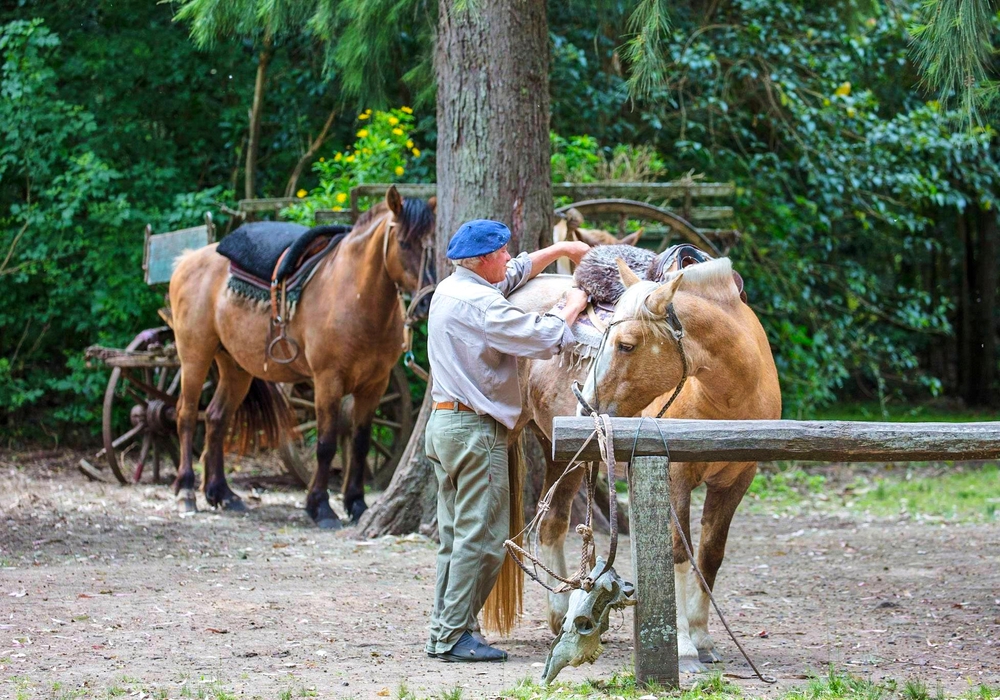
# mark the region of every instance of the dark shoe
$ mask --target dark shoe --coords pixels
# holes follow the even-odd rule
[[[507,653],[503,651],[481,643],[475,640],[469,631],[465,631],[450,651],[437,654],[438,659],[448,662],[491,662],[507,660]]]

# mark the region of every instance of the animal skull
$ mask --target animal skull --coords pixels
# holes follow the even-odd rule
[[[608,629],[610,610],[618,610],[636,603],[634,584],[623,580],[612,568],[596,579],[590,592],[579,589],[573,591],[570,595],[567,612],[561,630],[555,639],[547,657],[542,677],[543,684],[549,684],[567,664],[576,667],[585,662],[592,663],[599,657],[603,650],[599,636]],[[596,565],[590,574],[591,578],[597,577],[604,568],[605,561],[598,556]]]

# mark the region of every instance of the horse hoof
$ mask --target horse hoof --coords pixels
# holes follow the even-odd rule
[[[367,508],[366,504],[362,501],[357,501],[350,506],[349,513],[351,519],[351,523],[356,525]]]
[[[698,658],[692,657],[678,657],[678,670],[682,673],[703,673],[707,672],[706,666],[700,662]]]
[[[183,489],[176,497],[176,501],[178,512],[182,515],[188,515],[197,513],[197,503],[195,493],[193,489]]]
[[[243,513],[248,511],[248,509],[242,500],[238,495],[234,494],[222,500],[220,504],[221,509],[225,511],[237,513]]]
[[[717,664],[722,663],[722,659],[714,648],[698,649],[699,657],[699,661],[704,664]]]
[[[339,518],[333,517],[335,518],[329,518],[317,521],[316,525],[321,529],[326,530],[339,530],[343,528],[343,525]]]

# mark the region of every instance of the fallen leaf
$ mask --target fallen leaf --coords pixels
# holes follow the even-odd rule
[[[82,594],[78,594],[78,598],[93,598],[94,596],[84,593],[80,593]]]
[[[761,630],[756,636],[760,637],[761,638],[767,638],[769,637],[769,633],[765,630]]]
[[[383,688],[377,692],[377,695],[381,697],[386,697],[390,695],[390,690],[386,687]]]
[[[272,546],[273,548],[278,549],[285,548],[289,546],[289,544],[287,543],[274,543]]]
[[[207,631],[218,634],[228,634],[229,631],[227,629],[223,629],[213,628],[210,627],[205,629]]]

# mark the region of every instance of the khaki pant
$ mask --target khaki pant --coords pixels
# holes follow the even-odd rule
[[[507,428],[489,416],[455,410],[435,410],[429,419],[425,435],[426,454],[433,464],[438,482],[438,500],[437,515],[440,544],[438,552],[436,587],[427,652],[442,653],[449,651],[465,631],[477,627],[476,620],[499,574],[505,554],[503,544],[509,533],[509,488],[507,446]]]

